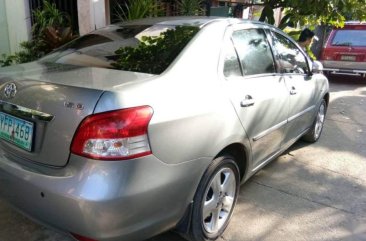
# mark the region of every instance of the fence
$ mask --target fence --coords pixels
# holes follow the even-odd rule
[[[48,0],[49,2],[54,3],[55,3],[58,9],[66,13],[70,16],[72,26],[74,31],[78,32],[79,29],[78,22],[77,0]],[[29,0],[30,11],[31,10],[32,11],[43,7],[43,0]],[[32,24],[34,23],[34,19],[32,15]]]

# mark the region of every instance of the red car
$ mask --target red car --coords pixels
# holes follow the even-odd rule
[[[346,23],[343,28],[334,28],[331,32],[327,41],[323,49],[321,57],[321,61],[324,67],[324,74],[339,74],[358,75],[366,77],[366,23]]]

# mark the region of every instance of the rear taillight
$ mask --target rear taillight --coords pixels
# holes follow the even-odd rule
[[[324,55],[323,59],[326,60],[333,60],[333,59],[331,55]]]
[[[71,146],[71,152],[75,154],[93,159],[104,160],[125,160],[145,156],[151,154],[151,152],[147,132],[148,126],[153,114],[153,109],[148,106],[140,106],[142,107],[137,107],[102,113],[92,115],[85,118],[79,126],[73,139]]]
[[[77,234],[71,233],[71,234],[76,240],[81,241],[97,241],[97,240],[82,236]]]
[[[323,49],[323,51],[321,55],[321,60],[333,60],[332,56],[329,50],[328,52],[326,49]]]

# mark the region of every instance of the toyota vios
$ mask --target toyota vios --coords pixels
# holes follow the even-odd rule
[[[35,62],[0,69],[0,197],[31,218],[69,234],[79,240],[142,240],[173,228],[182,233],[185,238],[193,241],[214,240],[221,235],[227,226],[237,200],[239,185],[280,154],[301,137],[310,142],[316,142],[321,134],[329,98],[327,79],[321,73],[321,66],[313,63],[295,42],[280,30],[266,24],[235,19],[187,17],[139,20],[106,27],[79,38]]]

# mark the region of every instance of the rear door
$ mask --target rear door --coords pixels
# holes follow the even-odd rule
[[[225,59],[224,68],[225,83],[227,88],[233,105],[249,138],[252,147],[253,165],[253,169],[259,168],[261,164],[277,153],[280,149],[287,120],[288,110],[288,92],[286,88],[284,79],[276,71],[272,53],[264,30],[254,25],[246,27],[238,27],[232,30],[229,35],[230,37],[226,42],[224,54]]]
[[[309,128],[313,121],[316,106],[316,102],[318,98],[318,94],[316,85],[317,83],[313,76],[310,74],[310,70],[308,64],[308,59],[302,50],[290,39],[278,32],[272,32],[272,37],[273,39],[272,44],[275,51],[280,66],[279,66],[285,80],[287,90],[290,95],[289,107],[288,124],[285,140],[286,143],[296,138],[302,134]]]

